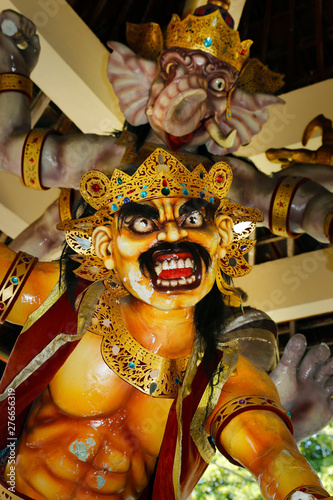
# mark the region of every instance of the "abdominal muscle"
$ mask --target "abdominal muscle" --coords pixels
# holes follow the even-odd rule
[[[122,380],[105,365],[100,353],[100,337],[87,332],[84,337],[44,391],[35,401],[22,434],[17,453],[16,476],[16,490],[36,500],[99,499],[126,500],[138,498],[148,483],[155,466],[163,438],[167,417],[172,401],[168,399],[153,398],[142,393]]]

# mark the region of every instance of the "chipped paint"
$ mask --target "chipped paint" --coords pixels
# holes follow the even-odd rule
[[[85,443],[81,441],[74,441],[70,446],[70,452],[74,454],[78,459],[84,462],[86,461],[89,456],[89,449],[97,443],[91,438],[87,438],[85,442]]]

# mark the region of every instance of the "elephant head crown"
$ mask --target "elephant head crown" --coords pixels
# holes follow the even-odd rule
[[[208,3],[208,5],[198,8],[193,15],[188,15],[185,19],[181,20],[178,15],[174,14],[166,30],[164,41],[166,48],[177,47],[206,52],[234,67],[237,71],[241,71],[242,67],[249,57],[250,47],[253,44],[251,40],[240,41],[239,34],[237,30],[232,29],[233,21],[231,17],[224,8],[220,8],[216,5]]]
[[[250,47],[253,43],[250,39],[241,42],[238,31],[233,29],[234,22],[227,10],[227,3],[220,0],[209,0],[207,5],[197,8],[193,15],[188,15],[182,21],[177,14],[173,14],[172,18],[165,31],[164,36],[158,24],[150,23],[139,25],[127,23],[127,40],[129,45],[137,54],[149,59],[158,59],[164,47],[168,49],[176,47],[202,51],[210,54],[218,59],[227,63],[240,72],[249,57]]]

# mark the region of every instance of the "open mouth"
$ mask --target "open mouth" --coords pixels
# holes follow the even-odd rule
[[[174,136],[170,134],[166,134],[169,148],[173,151],[177,151],[181,149],[186,145],[192,141],[194,137],[205,131],[205,129],[202,123],[200,123],[198,127],[193,131],[190,133],[183,136]]]
[[[155,288],[160,291],[165,291],[183,289],[193,289],[199,285],[201,281],[201,263],[199,262],[195,269],[194,260],[192,255],[189,251],[169,252],[161,252],[157,251],[153,256],[154,266],[154,270],[152,278]]]

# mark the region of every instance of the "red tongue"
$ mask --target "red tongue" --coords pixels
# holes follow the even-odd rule
[[[189,133],[189,134],[179,137],[168,134],[169,144],[170,148],[174,151],[176,151],[189,142],[190,142],[193,137],[193,133]]]
[[[192,275],[193,271],[192,268],[175,268],[177,269],[173,269],[163,270],[158,276],[158,278],[163,279],[171,280],[172,279],[186,278]]]

